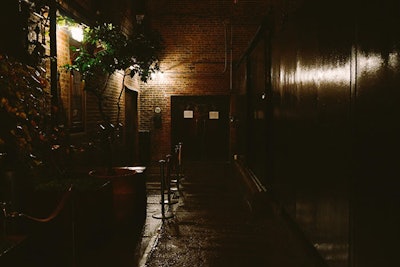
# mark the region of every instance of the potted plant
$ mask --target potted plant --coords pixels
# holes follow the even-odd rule
[[[0,54],[0,119],[1,123],[0,132],[0,202],[10,212],[20,212],[39,217],[48,216],[57,204],[64,193],[73,183],[75,200],[81,207],[94,206],[85,200],[80,202],[88,194],[99,196],[107,195],[109,190],[105,182],[88,179],[77,179],[69,175],[67,171],[68,166],[69,148],[67,140],[68,133],[56,118],[61,112],[61,108],[52,106],[48,82],[45,69],[40,67],[33,67],[8,56]],[[97,202],[103,201],[97,197]]]
[[[151,78],[151,74],[159,70],[158,58],[163,48],[161,36],[155,31],[145,26],[145,24],[136,24],[133,35],[127,36],[118,27],[111,23],[101,23],[85,29],[83,40],[79,47],[71,47],[76,56],[72,63],[65,65],[66,70],[75,71],[79,72],[84,82],[84,89],[95,97],[101,120],[99,128],[97,141],[102,152],[105,166],[101,169],[92,170],[90,174],[97,177],[111,180],[113,184],[114,198],[114,202],[125,201],[123,205],[116,203],[116,206],[122,206],[137,201],[127,200],[123,200],[127,195],[134,194],[137,200],[138,195],[145,196],[145,182],[138,179],[126,178],[136,172],[133,168],[121,168],[114,166],[113,144],[120,134],[122,125],[119,119],[120,109],[120,102],[124,87],[124,81],[127,76],[131,76],[138,75],[143,82],[147,82]],[[109,114],[104,110],[105,96],[107,92],[109,78],[117,71],[123,71],[123,79],[118,100],[114,107],[118,109],[116,121],[111,121]],[[126,214],[116,214],[118,220],[123,218]],[[140,201],[145,206],[142,196]]]
[[[53,153],[62,147],[60,144],[63,139],[63,131],[56,125],[52,124],[51,109],[51,97],[48,91],[48,82],[46,78],[44,69],[40,67],[36,68],[15,60],[4,55],[0,55],[0,120],[2,124],[0,131],[0,151],[3,156],[1,162],[2,177],[3,189],[7,188],[7,185],[11,186],[12,183],[16,183],[18,188],[24,188],[34,186],[38,179],[44,177],[43,172],[46,172],[45,176],[50,176],[55,175],[56,170],[53,159]],[[17,205],[17,196],[18,192],[11,192],[3,192],[3,198],[8,198]],[[21,183],[19,181],[10,181],[10,179],[24,179]]]

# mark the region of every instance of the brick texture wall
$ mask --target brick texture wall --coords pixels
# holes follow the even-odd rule
[[[66,117],[67,115],[67,122],[70,123],[70,107],[69,103],[71,95],[71,74],[63,69],[64,64],[70,63],[70,45],[68,28],[63,27],[58,27],[57,32],[57,63],[59,67],[59,88],[62,105],[64,106]],[[118,110],[117,105],[119,95],[122,88],[123,73],[119,72],[115,72],[109,79],[105,95],[104,110],[110,117],[112,122],[117,122],[117,114]],[[90,93],[87,93],[85,99],[85,108],[84,112],[85,122],[85,131],[84,135],[88,136],[89,138],[93,137],[98,129],[98,123],[101,121],[96,100]],[[122,96],[120,103],[121,109],[120,116],[120,120],[123,124],[125,121],[125,104],[124,93]]]
[[[119,14],[124,28],[129,32],[129,22],[134,21],[134,14],[144,13],[146,22],[161,33],[165,42],[165,50],[161,58],[161,74],[157,74],[146,84],[140,84],[138,103],[139,131],[149,131],[151,136],[151,160],[156,161],[168,154],[174,144],[171,144],[171,96],[182,95],[230,95],[234,73],[233,68],[249,44],[256,32],[262,19],[268,11],[271,1],[237,1],[223,0],[219,1],[205,0],[201,1],[189,0],[176,0],[164,1],[148,0],[145,7],[136,8],[133,4],[133,10],[129,10],[131,5],[126,3],[124,10],[110,12],[113,18]],[[107,111],[115,119],[117,110],[115,107],[116,97],[121,87],[122,75],[117,72],[110,80],[109,101],[106,106]],[[96,104],[91,96],[87,94],[86,105],[86,124],[87,134],[93,133],[99,120]],[[59,31],[58,65],[64,65],[69,59],[66,32]],[[68,108],[70,79],[68,75],[60,72],[60,85],[63,103]],[[161,108],[162,123],[161,127],[155,127],[153,119],[155,106]],[[95,5],[99,10],[104,10],[105,1]],[[121,112],[123,122],[124,108]]]
[[[151,156],[153,161],[159,160],[171,151],[171,147],[176,144],[171,144],[171,113],[170,102],[171,96],[182,95],[229,95],[231,91],[231,67],[235,65],[255,34],[263,17],[267,13],[270,1],[240,1],[236,4],[232,1],[200,1],[186,0],[156,1],[149,0],[147,4],[147,15],[146,19],[152,27],[160,31],[165,41],[165,50],[161,60],[161,68],[162,74],[155,75],[154,79],[145,84],[141,85],[139,97],[139,129],[149,131],[151,136]],[[162,110],[162,128],[156,128],[153,122],[154,110],[158,105]]]
[[[59,71],[59,90],[62,103],[65,110],[66,115],[69,121],[69,115],[70,111],[69,109],[70,93],[70,89],[71,83],[70,74],[65,71],[62,66],[70,62],[70,58],[69,39],[70,38],[68,30],[64,27],[57,27],[57,63]]]

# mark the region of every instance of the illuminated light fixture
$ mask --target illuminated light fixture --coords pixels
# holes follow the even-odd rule
[[[135,72],[132,77],[131,74],[131,73],[135,68],[135,66],[129,66],[125,71],[124,85],[129,89],[132,90],[137,90],[137,92],[140,88],[140,77]]]
[[[69,29],[71,33],[71,37],[75,40],[79,42],[82,42],[83,40],[83,31],[82,27],[76,26],[70,26]]]
[[[160,71],[155,71],[157,72],[152,72],[151,75],[150,74],[152,80],[159,80],[157,81],[161,82],[165,80],[165,76],[164,72]]]

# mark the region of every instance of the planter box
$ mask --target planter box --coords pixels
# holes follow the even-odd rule
[[[110,181],[112,185],[113,199],[113,208],[114,222],[117,229],[125,230],[128,229],[134,229],[141,226],[146,216],[146,209],[147,201],[145,176],[143,167],[115,167],[115,175],[107,175],[105,170],[94,170],[90,172],[90,176],[97,178],[95,179]]]
[[[31,260],[36,262],[40,262],[53,259],[58,261],[65,258],[65,262],[70,262],[91,250],[95,249],[109,241],[112,235],[112,187],[110,182],[106,181],[96,181],[92,179],[92,181],[85,181],[86,185],[76,185],[71,194],[55,218],[48,222],[42,222],[30,221],[30,236],[29,249],[26,253],[40,255]],[[48,184],[35,191],[32,196],[32,201],[30,202],[29,215],[39,218],[45,218],[57,208],[66,192],[52,184]]]

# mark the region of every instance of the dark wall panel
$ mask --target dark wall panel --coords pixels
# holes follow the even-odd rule
[[[242,112],[247,115],[242,120],[233,124],[238,142],[245,148],[241,151],[248,160],[247,164],[281,205],[284,211],[331,267],[361,267],[396,266],[400,264],[397,258],[398,244],[400,237],[400,197],[398,186],[400,167],[400,26],[400,0],[349,1],[341,0],[332,2],[315,0],[307,0],[297,6],[295,11],[276,10],[265,29],[266,35],[255,38],[237,70],[238,81],[234,87],[232,114]],[[263,109],[268,115],[268,108],[272,106],[272,120],[258,120],[257,113],[262,102],[259,96],[266,91],[267,97]],[[245,134],[239,135],[239,127],[247,127]],[[272,91],[272,100],[268,96],[269,86]]]
[[[395,260],[400,221],[400,201],[397,186],[400,162],[399,154],[400,74],[400,1],[380,1],[338,1],[329,4],[310,1],[290,17],[275,35],[272,44],[272,84],[274,100],[274,135],[273,139],[274,171],[274,181],[272,187],[276,196],[292,219],[298,224],[309,240],[332,266],[393,266],[399,263]]]
[[[400,163],[399,151],[400,147],[400,125],[399,121],[400,109],[400,1],[370,1],[358,5],[357,28],[357,54],[356,58],[357,68],[356,78],[357,83],[356,90],[355,160],[356,164],[354,190],[355,194],[354,211],[354,234],[356,266],[394,266],[399,264],[396,254],[398,250],[398,242],[400,235],[399,227],[400,223],[400,195],[398,191],[398,183]]]
[[[332,266],[347,266],[349,259],[348,249],[349,245],[349,191],[351,144],[350,109],[351,97],[351,49],[349,37],[353,29],[349,27],[341,27],[344,21],[351,25],[351,17],[338,6],[323,7],[317,3],[306,5],[291,17],[289,21],[276,36],[272,43],[272,84],[274,100],[274,136],[272,140],[274,148],[274,182],[272,186],[277,197],[291,218],[296,221],[308,239]]]

